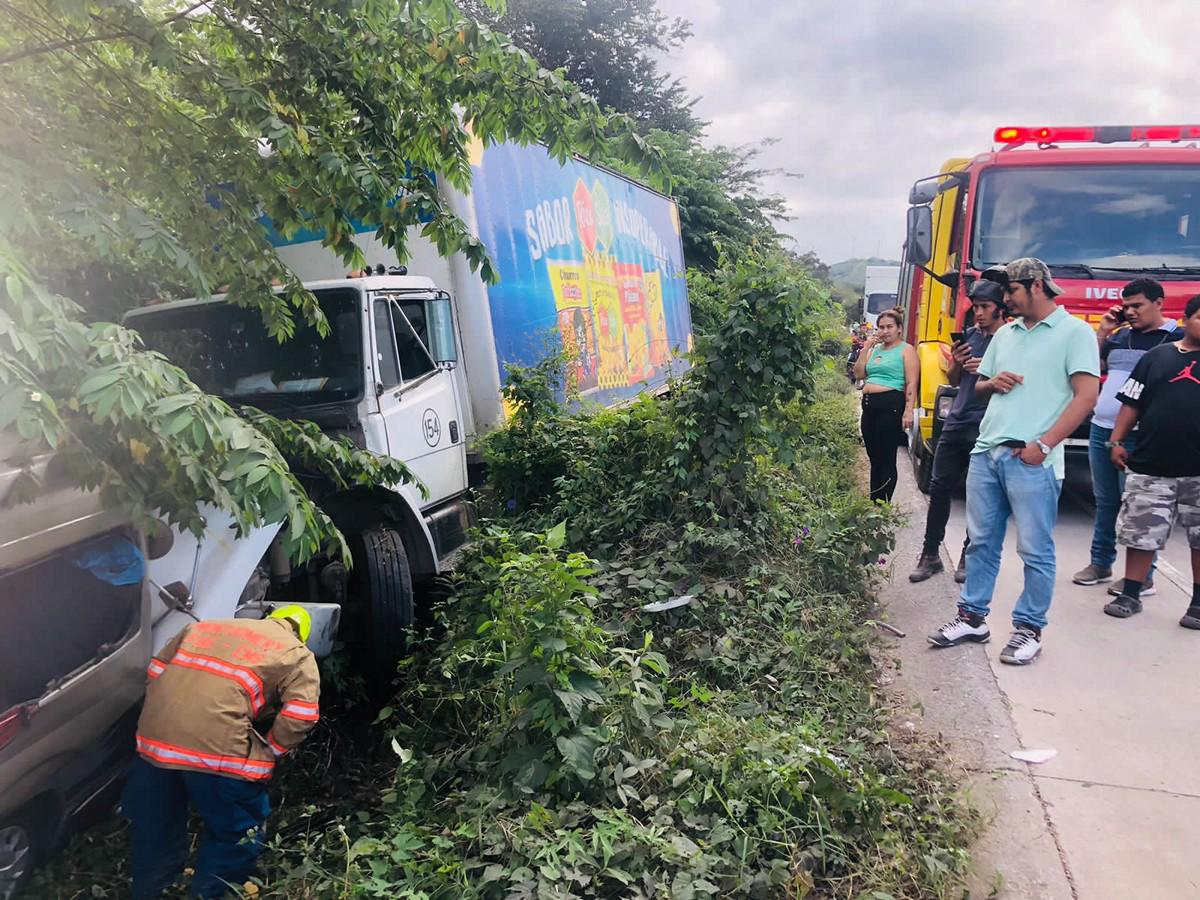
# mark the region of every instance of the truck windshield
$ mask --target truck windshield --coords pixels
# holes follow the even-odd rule
[[[1037,257],[1053,265],[1080,265],[1121,270],[1135,270],[1200,266],[1200,167],[1155,165],[1010,167],[993,169],[981,175],[973,227],[971,263],[977,269],[1023,257]]]
[[[202,390],[238,402],[254,402],[256,398],[286,395],[288,403],[317,403],[346,401],[360,398],[363,387],[362,343],[359,321],[359,293],[352,289],[334,289],[315,292],[331,330],[325,338],[297,316],[294,337],[281,343],[268,335],[258,312],[219,302],[133,316],[128,324],[140,333],[149,348],[160,352],[185,371]]]
[[[897,294],[893,293],[872,293],[867,297],[866,312],[873,314],[878,314],[895,307],[897,300]]]

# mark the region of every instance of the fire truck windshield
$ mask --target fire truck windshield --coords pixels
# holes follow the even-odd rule
[[[978,269],[1029,255],[1066,268],[1135,271],[1156,270],[1165,274],[1198,274],[1187,270],[1200,269],[1200,167],[1161,165],[995,167],[981,175],[977,197],[970,255],[972,266]]]

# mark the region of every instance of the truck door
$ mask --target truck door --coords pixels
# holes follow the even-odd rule
[[[396,297],[377,293],[372,300],[372,316],[377,366],[379,407],[385,426],[389,455],[406,463],[430,492],[425,506],[431,506],[463,492],[466,486],[465,438],[453,370],[436,363],[429,349],[430,336],[425,313],[428,298]]]

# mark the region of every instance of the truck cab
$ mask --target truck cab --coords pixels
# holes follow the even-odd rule
[[[236,406],[252,406],[280,418],[310,420],[331,436],[345,436],[361,449],[404,461],[417,482],[371,488],[337,487],[312,472],[297,471],[297,477],[348,538],[356,564],[349,572],[338,559],[320,559],[295,572],[279,552],[266,552],[257,578],[235,588],[242,594],[239,614],[259,614],[274,600],[309,601],[321,622],[329,622],[329,607],[335,607],[345,637],[363,643],[367,657],[380,669],[393,663],[415,618],[415,596],[441,572],[465,540],[474,515],[469,501],[463,388],[457,356],[456,324],[451,297],[428,278],[404,275],[378,275],[308,283],[329,325],[327,334],[298,319],[293,337],[281,342],[269,335],[259,312],[230,304],[223,296],[155,305],[129,313],[125,322],[140,333],[147,345],[180,366],[200,388]],[[226,604],[231,586],[213,587],[227,565],[218,526],[210,539],[172,553],[172,571],[161,574],[162,582],[183,581],[196,615],[233,615],[235,610],[211,607]],[[168,639],[181,620],[156,631],[156,644]]]

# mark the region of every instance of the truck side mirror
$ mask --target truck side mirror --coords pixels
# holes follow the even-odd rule
[[[922,205],[930,203],[936,198],[938,191],[938,186],[936,178],[926,179],[916,182],[910,191],[909,201],[910,205]]]
[[[908,261],[915,264],[922,265],[928,264],[932,255],[932,212],[930,206],[914,206],[909,208],[907,215],[907,234],[906,241]]]
[[[158,520],[153,528],[148,528],[145,535],[146,543],[146,554],[149,560],[157,560],[167,555],[174,546],[174,532],[165,522]]]
[[[453,324],[452,301],[447,294],[426,302],[426,312],[430,344],[429,351],[435,362],[439,364],[455,363],[458,359]]]

